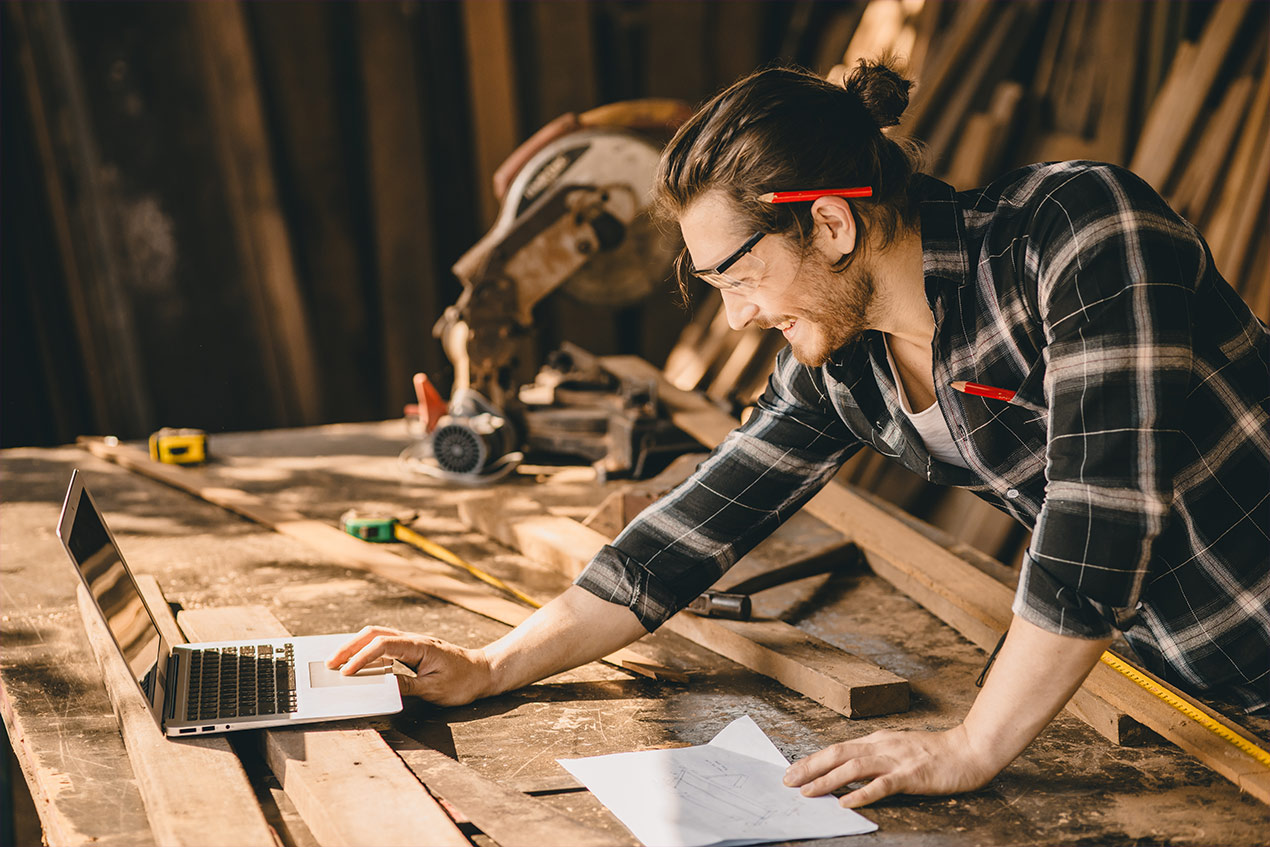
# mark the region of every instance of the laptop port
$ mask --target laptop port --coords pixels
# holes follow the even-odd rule
[[[212,731],[216,730],[214,725],[210,726],[206,726],[202,727],[202,731],[206,732],[208,731]]]
[[[179,734],[186,734],[195,732],[197,728],[193,727],[187,728],[180,728],[178,731]]]

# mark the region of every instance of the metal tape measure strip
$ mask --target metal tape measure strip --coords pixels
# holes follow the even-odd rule
[[[1218,736],[1240,749],[1266,767],[1270,767],[1270,754],[1236,733],[1228,727],[1156,683],[1109,652],[1104,652],[1101,658],[1102,662],[1114,669]]]

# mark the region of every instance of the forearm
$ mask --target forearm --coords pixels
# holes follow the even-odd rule
[[[489,668],[489,685],[480,696],[491,696],[521,687],[557,673],[591,662],[631,643],[647,633],[630,609],[606,601],[579,586],[571,586],[506,635],[484,648],[483,652]]]
[[[1011,762],[1068,702],[1110,643],[1110,638],[1089,640],[1052,634],[1016,616],[983,688],[963,722],[967,742],[985,767],[995,774]]]

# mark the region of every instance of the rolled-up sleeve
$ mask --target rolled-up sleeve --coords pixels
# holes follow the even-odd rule
[[[1049,415],[1045,497],[1024,562],[1014,606],[1015,613],[1050,632],[1096,639],[1131,620],[1146,582],[1156,543],[1172,511],[1175,471],[1187,449],[1179,427],[1192,376],[1191,306],[1195,288],[1210,258],[1194,232],[1124,172],[1094,170],[1050,196],[1038,225],[1039,296],[1047,343],[1045,389]]]
[[[719,445],[689,479],[641,513],[612,543],[601,551],[574,582],[603,599],[630,608],[650,632],[690,602],[823,487],[861,445],[829,404],[821,371],[799,364],[785,349],[778,357],[775,372],[750,418]]]

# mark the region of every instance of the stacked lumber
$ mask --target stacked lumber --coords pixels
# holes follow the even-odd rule
[[[821,67],[829,79],[841,81],[859,59],[895,54],[918,84],[898,132],[915,136],[926,144],[929,171],[962,190],[982,185],[1009,168],[1032,162],[1081,158],[1121,164],[1137,172],[1207,236],[1217,268],[1264,320],[1270,320],[1270,241],[1263,236],[1270,213],[1270,73],[1267,7],[1240,0],[1201,5],[1165,2],[1024,4],[1002,0],[871,0],[862,8],[845,9],[825,31]],[[704,391],[711,399],[740,411],[761,394],[782,339],[755,329],[731,332],[717,293],[709,292],[694,305],[694,317],[667,358],[664,375],[678,389]],[[1017,564],[1030,536],[1010,519],[965,491],[938,489],[881,456],[866,450],[847,463],[838,479],[882,497],[1000,561]]]

